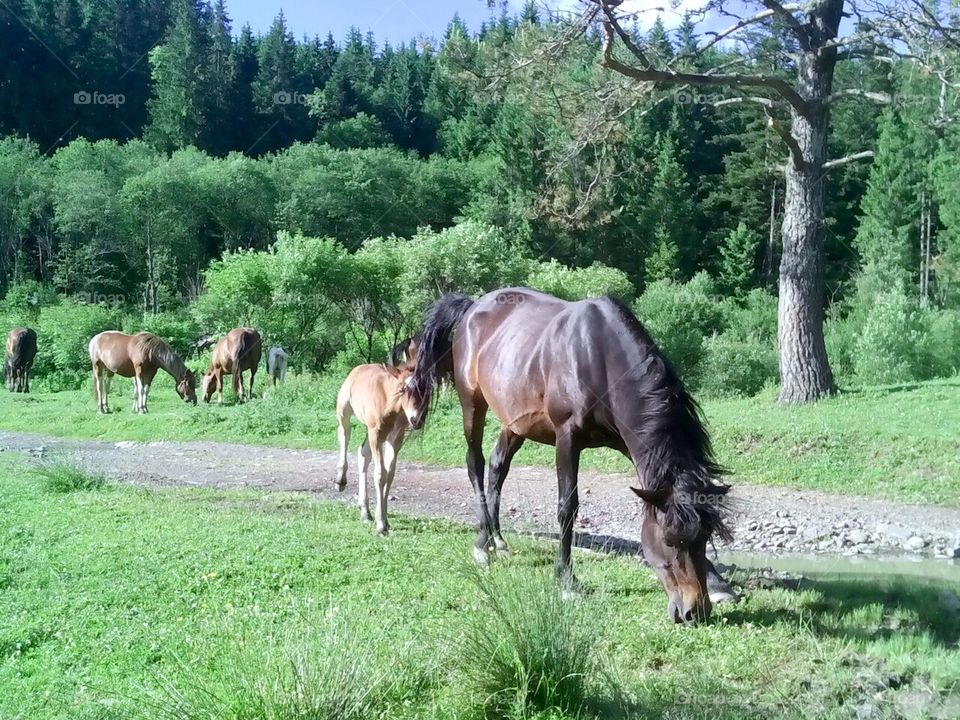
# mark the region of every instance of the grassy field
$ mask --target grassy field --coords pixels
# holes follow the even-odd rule
[[[152,490],[103,482],[61,466],[37,473],[23,459],[0,458],[4,489],[0,498],[0,715],[4,720],[170,718],[197,720],[286,720],[373,718],[663,718],[851,717],[868,705],[880,719],[922,708],[955,718],[960,707],[960,613],[941,610],[942,594],[960,591],[958,585],[817,580],[801,591],[754,588],[738,606],[722,608],[708,626],[681,629],[666,622],[664,596],[652,574],[632,560],[579,553],[575,562],[588,594],[578,602],[559,601],[552,579],[553,546],[515,539],[514,556],[481,573],[468,562],[471,532],[442,522],[396,517],[393,535],[380,539],[347,508],[300,495],[200,490]]]
[[[911,386],[874,388],[846,393],[809,407],[778,407],[770,394],[749,399],[705,401],[703,405],[720,461],[733,471],[733,482],[789,486],[958,506],[960,498],[960,378]],[[187,406],[178,399],[165,375],[151,393],[151,414],[139,417],[130,411],[131,383],[118,378],[114,385],[113,415],[98,416],[90,391],[0,396],[0,428],[60,435],[118,440],[205,439],[323,449],[336,448],[336,434],[332,408],[340,378],[289,378],[286,385],[245,406]],[[444,397],[426,430],[404,448],[404,457],[443,465],[462,466],[464,452],[459,405],[450,397]],[[627,461],[613,452],[595,451],[584,454],[585,468],[628,472]],[[553,465],[552,448],[528,444],[519,453],[514,464]],[[491,417],[487,437],[488,447],[494,441],[498,426]]]

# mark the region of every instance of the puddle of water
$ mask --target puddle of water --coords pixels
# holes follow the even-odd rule
[[[847,578],[879,581],[905,578],[936,583],[945,581],[960,584],[960,561],[925,557],[902,556],[826,556],[807,554],[772,555],[757,553],[731,552],[720,552],[718,560],[724,565],[735,565],[740,569],[770,569],[820,579],[832,579]]]

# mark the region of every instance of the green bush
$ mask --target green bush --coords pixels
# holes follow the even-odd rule
[[[754,337],[743,339],[728,331],[707,339],[705,346],[706,358],[701,368],[699,387],[705,394],[717,397],[748,396],[756,394],[768,384],[776,382],[778,375],[778,362],[775,341]]]
[[[688,387],[697,388],[700,377],[700,368],[704,355],[704,343],[706,338],[724,329],[724,311],[716,296],[715,284],[707,273],[700,272],[684,285],[665,279],[651,283],[635,304],[635,310],[640,320],[650,332],[660,348],[675,367]]]
[[[929,314],[915,301],[897,292],[878,294],[867,312],[862,331],[857,340],[853,362],[855,374],[859,382],[865,385],[899,383],[925,379],[933,373],[933,364],[930,351]]]
[[[107,483],[106,479],[101,475],[91,473],[75,465],[61,462],[38,465],[34,470],[45,491],[52,493],[67,493],[81,491],[99,490],[105,487]]]
[[[755,289],[740,298],[727,298],[722,301],[725,332],[741,340],[758,339],[776,341],[777,335],[777,298],[765,290]]]
[[[579,300],[585,298],[610,295],[629,302],[635,295],[635,289],[624,271],[595,262],[587,268],[569,268],[552,259],[548,262],[537,263],[525,282],[530,287],[569,300]]]
[[[124,318],[123,331],[131,334],[144,331],[153,333],[168,342],[180,356],[186,360],[190,359],[195,343],[202,334],[196,321],[192,316],[185,312],[162,312],[155,315],[148,314],[138,315],[131,315]]]
[[[948,377],[960,373],[960,311],[956,310],[933,311],[929,323],[929,341],[930,359],[932,364],[930,375],[937,377]]]
[[[27,324],[30,319],[36,317],[41,308],[56,304],[61,300],[52,285],[44,284],[34,280],[26,280],[10,286],[0,306],[0,312],[18,316],[22,318],[21,324]]]
[[[37,320],[38,352],[33,372],[40,378],[45,375],[59,375],[59,378],[47,377],[46,381],[61,386],[55,389],[79,388],[79,381],[90,374],[89,341],[95,335],[106,330],[119,330],[123,324],[123,313],[119,307],[80,303],[63,299],[59,304],[42,307]]]

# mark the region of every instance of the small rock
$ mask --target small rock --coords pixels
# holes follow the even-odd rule
[[[886,537],[902,541],[908,540],[913,534],[910,530],[901,526],[892,524],[879,524],[876,529],[877,534]]]
[[[923,550],[927,545],[927,541],[923,538],[914,534],[905,542],[904,547],[915,552]]]
[[[863,529],[854,529],[848,534],[848,538],[853,545],[861,545],[869,542],[869,535]]]
[[[855,714],[858,720],[868,720],[877,716],[877,707],[872,703],[866,702],[860,704],[855,707]]]

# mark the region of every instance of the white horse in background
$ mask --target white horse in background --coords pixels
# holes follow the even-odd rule
[[[271,378],[273,386],[280,382],[284,381],[288,363],[288,356],[282,348],[283,347],[275,346],[270,348],[267,361],[268,376]]]

